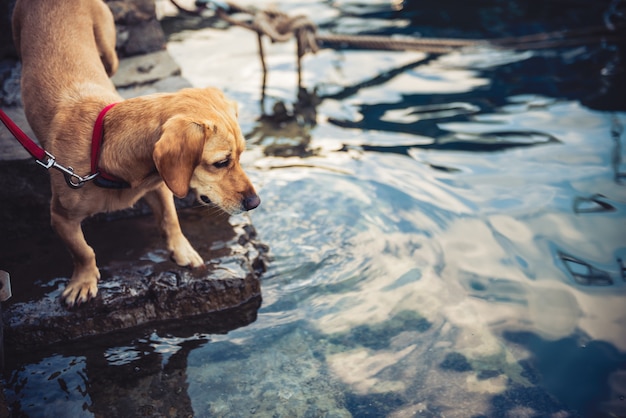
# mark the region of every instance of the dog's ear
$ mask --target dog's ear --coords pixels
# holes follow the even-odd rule
[[[205,141],[206,130],[205,126],[182,117],[173,117],[164,124],[160,139],[156,142],[153,153],[153,160],[159,173],[170,190],[178,197],[182,198],[187,195],[191,178],[194,170],[200,162]]]

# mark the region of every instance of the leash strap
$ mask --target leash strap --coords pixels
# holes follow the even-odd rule
[[[46,159],[47,155],[44,149],[39,146],[22,131],[8,116],[5,112],[0,109],[0,119],[7,128],[26,150],[30,153],[32,157],[39,161],[43,163]]]
[[[38,145],[21,130],[8,116],[5,112],[0,109],[0,119],[11,133],[33,158],[35,158],[37,163],[47,169],[54,168],[62,172],[68,186],[75,189],[82,187],[86,182],[94,180],[95,185],[106,188],[127,188],[131,186],[128,183],[98,170],[98,160],[100,153],[100,149],[103,138],[104,122],[105,114],[116,104],[114,103],[105,107],[98,116],[95,124],[92,139],[91,162],[91,173],[85,176],[80,176],[75,173],[73,167],[66,167],[56,162],[55,157]]]
[[[8,116],[5,112],[0,109],[0,119],[7,128],[26,150],[35,158],[37,163],[47,169],[54,168],[62,172],[68,186],[75,189],[82,187],[86,182],[92,180],[98,176],[97,172],[88,175],[84,177],[77,175],[72,167],[66,167],[56,162],[55,157],[39,146],[20,129]]]

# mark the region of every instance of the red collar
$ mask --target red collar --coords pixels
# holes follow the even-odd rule
[[[102,142],[104,138],[104,119],[108,111],[118,103],[112,103],[102,109],[97,118],[94,127],[92,138],[91,161],[91,173],[100,173],[94,180],[94,183],[98,186],[105,188],[129,188],[130,186],[127,182],[119,178],[109,174],[98,168],[98,164]]]

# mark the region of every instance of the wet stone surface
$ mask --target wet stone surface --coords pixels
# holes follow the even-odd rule
[[[73,310],[66,309],[60,302],[60,296],[71,273],[71,261],[69,255],[50,227],[48,211],[49,187],[47,173],[30,160],[0,163],[3,209],[0,223],[5,234],[0,245],[0,267],[11,274],[14,298],[3,306],[6,351],[29,349],[130,328],[167,321],[196,319],[211,329],[218,324],[209,315],[245,305],[259,307],[261,299],[259,276],[264,269],[266,246],[256,241],[256,231],[245,217],[230,217],[214,208],[199,207],[191,198],[177,201],[183,231],[205,260],[205,268],[191,270],[178,266],[172,262],[154,221],[145,205],[139,204],[131,210],[98,216],[85,222],[84,229],[88,241],[95,249],[102,278],[99,283],[99,293],[95,299]],[[251,322],[249,311],[239,325]],[[21,214],[14,220],[11,214]]]

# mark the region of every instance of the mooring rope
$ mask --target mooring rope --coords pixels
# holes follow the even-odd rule
[[[317,25],[304,15],[291,16],[281,11],[273,9],[265,10],[258,10],[227,2],[228,9],[217,8],[217,16],[231,24],[247,28],[262,36],[267,36],[274,42],[284,42],[295,37],[298,45],[298,56],[301,57],[309,52],[315,53],[319,50],[321,45],[332,45],[381,50],[414,50],[432,53],[445,53],[457,48],[478,45],[485,42],[474,40],[449,39],[397,38],[381,36],[324,34],[317,33]],[[231,14],[239,14],[248,15],[248,20],[232,18]]]
[[[625,43],[626,39],[624,35],[624,26],[609,28],[600,26],[571,30],[547,32],[524,36],[493,39],[416,38],[362,35],[320,34],[317,30],[317,25],[304,15],[291,16],[279,10],[273,8],[265,10],[244,7],[234,3],[217,0],[198,0],[196,4],[198,8],[192,11],[179,5],[176,0],[170,0],[178,9],[184,12],[199,15],[203,9],[212,8],[217,16],[230,24],[242,27],[257,33],[260,57],[263,68],[265,82],[266,70],[262,37],[267,36],[274,42],[285,42],[295,37],[297,45],[298,77],[300,86],[301,76],[301,58],[309,52],[315,53],[323,46],[349,47],[378,50],[388,50],[419,51],[431,54],[446,54],[460,49],[486,46],[518,50],[525,50],[577,46],[605,41]],[[236,18],[232,15],[245,15]]]
[[[461,48],[491,45],[513,49],[539,49],[560,46],[582,45],[602,40],[626,42],[618,36],[618,30],[624,27],[615,27],[611,30],[601,26],[570,30],[547,32],[517,37],[500,38],[487,40],[483,39],[419,38],[359,35],[323,34],[318,33],[316,24],[304,15],[291,16],[274,8],[263,10],[241,6],[236,3],[206,0],[197,2],[198,9],[191,10],[181,7],[176,0],[170,0],[178,9],[187,13],[198,14],[212,3],[217,16],[231,24],[251,30],[262,36],[267,36],[274,42],[285,42],[295,37],[298,43],[300,56],[320,50],[320,45],[335,45],[371,49],[400,50],[413,50],[434,53],[445,53]],[[231,15],[248,15],[243,18],[235,18]]]

